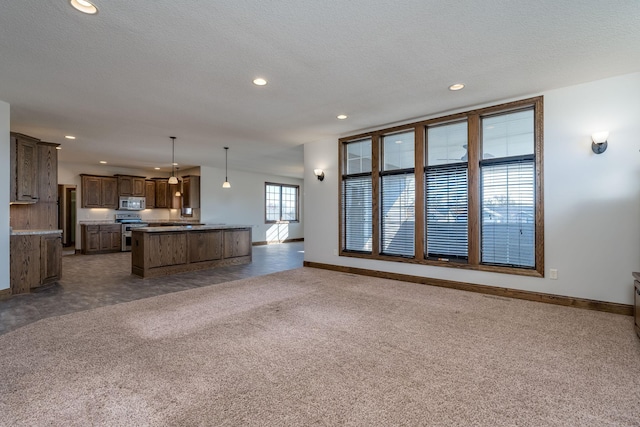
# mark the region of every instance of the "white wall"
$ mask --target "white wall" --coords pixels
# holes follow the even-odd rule
[[[308,183],[304,202],[307,213],[305,235],[305,260],[309,261],[510,288],[628,304],[633,303],[633,283],[631,273],[640,269],[640,97],[640,72],[628,75],[544,92],[544,181],[545,239],[545,278],[535,278],[485,272],[334,256],[338,247],[338,138],[305,145],[305,177]],[[608,151],[596,156],[591,150],[590,133],[600,130],[610,130]],[[316,166],[324,168],[326,179],[322,182],[313,179],[313,170]],[[549,268],[558,268],[558,280],[548,279]]]
[[[9,205],[10,195],[10,139],[9,135],[10,129],[10,107],[8,103],[0,101],[0,169],[4,178],[2,180],[5,184],[0,186],[0,199],[6,202],[0,205],[0,290],[10,288],[9,254],[10,218],[10,209]]]
[[[248,225],[253,226],[252,235],[253,242],[259,242],[303,238],[304,234],[305,211],[303,209],[302,202],[304,191],[304,181],[299,179],[239,171],[229,170],[228,177],[232,188],[228,189],[221,188],[225,178],[225,169],[201,166],[201,221],[208,224],[218,223]],[[285,224],[265,224],[265,182],[300,185],[300,222]]]

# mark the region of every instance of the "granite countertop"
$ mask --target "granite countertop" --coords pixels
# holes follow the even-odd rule
[[[46,229],[36,229],[26,230],[16,229],[12,229],[10,233],[12,235],[38,235],[57,234],[61,234],[63,230],[57,229],[52,230]]]
[[[81,225],[109,225],[116,224],[115,221],[111,220],[112,221],[108,220],[104,219],[106,220],[82,220],[77,222]]]
[[[192,225],[170,226],[142,227],[137,227],[131,231],[137,231],[153,233],[162,232],[176,232],[192,230],[196,231],[201,230],[212,230],[235,229],[242,229],[251,228],[251,225],[238,225],[216,224],[210,225]]]

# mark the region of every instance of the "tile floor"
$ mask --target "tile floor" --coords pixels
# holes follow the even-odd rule
[[[63,256],[62,279],[57,283],[29,294],[17,295],[0,301],[0,335],[25,325],[44,318],[145,298],[168,293],[301,267],[303,263],[304,247],[303,241],[283,244],[253,247],[253,262],[245,265],[231,266],[147,279],[141,279],[130,274],[131,267],[130,252],[94,255],[81,255]]]

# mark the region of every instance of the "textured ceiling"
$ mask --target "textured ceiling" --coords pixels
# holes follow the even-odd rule
[[[541,0],[532,2],[459,0],[455,1],[407,0],[399,3],[377,0],[284,0],[280,1],[246,0],[211,2],[200,0],[94,0],[100,11],[96,16],[83,15],[70,7],[67,0],[4,0],[0,9],[0,99],[11,104],[11,129],[63,145],[60,161],[90,163],[106,160],[112,165],[150,169],[155,166],[170,168],[171,144],[169,135],[176,135],[176,160],[181,166],[198,165],[224,167],[224,146],[229,146],[229,168],[302,177],[302,144],[418,117],[640,70],[640,2],[634,0],[607,2],[600,0]],[[462,81],[468,86],[460,92],[449,92],[448,85]],[[259,88],[250,83],[257,76],[265,77],[270,84]],[[350,115],[346,121],[335,120],[341,112]],[[74,142],[63,139],[68,133],[78,137]]]

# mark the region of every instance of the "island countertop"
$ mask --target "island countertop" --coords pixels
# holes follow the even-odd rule
[[[135,231],[145,232],[149,233],[170,232],[180,232],[190,230],[198,231],[213,230],[245,229],[249,229],[253,226],[247,225],[209,224],[202,225],[198,225],[184,224],[185,225],[161,226],[139,227],[135,227]]]
[[[132,267],[132,274],[145,278],[203,269],[248,263],[252,261],[252,227],[245,225],[212,224],[208,225],[161,226],[151,227],[139,227],[131,229]]]

